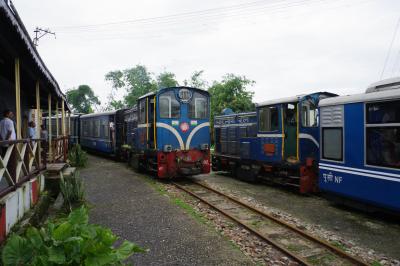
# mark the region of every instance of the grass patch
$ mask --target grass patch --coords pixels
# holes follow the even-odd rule
[[[348,249],[345,245],[337,241],[332,241],[331,244],[336,247],[342,250],[343,251],[347,251]]]
[[[383,265],[379,262],[377,261],[373,261],[375,262],[372,262],[371,266],[381,266]]]
[[[328,265],[332,263],[335,259],[335,256],[331,254],[325,254],[327,255],[319,256],[313,256],[308,258],[307,261],[312,264],[315,265]]]
[[[298,252],[302,250],[302,246],[297,245],[293,244],[289,244],[287,247],[287,249],[294,252]]]

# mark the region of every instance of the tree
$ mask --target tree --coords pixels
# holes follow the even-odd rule
[[[123,88],[127,93],[124,97],[124,105],[130,107],[134,105],[139,97],[149,92],[157,90],[157,84],[153,79],[150,72],[148,72],[146,67],[142,65],[136,65],[135,67],[121,71],[120,70],[108,72],[105,76],[106,81],[110,81],[112,85],[113,90],[117,90]]]
[[[255,107],[252,101],[253,96],[254,92],[248,90],[248,87],[253,85],[255,82],[246,78],[245,76],[239,76],[232,74],[226,74],[221,82],[214,81],[213,85],[207,90],[211,96],[211,120],[212,122],[215,115],[221,114],[222,110],[226,108],[231,108],[234,112],[238,112],[253,111]]]
[[[157,76],[157,80],[158,88],[159,89],[170,87],[174,87],[179,86],[179,85],[175,78],[175,74],[174,74],[171,72],[164,71]]]
[[[78,88],[74,88],[69,90],[66,92],[66,96],[68,101],[72,106],[73,110],[76,112],[83,113],[92,113],[96,107],[96,106],[100,105],[100,102],[98,98],[94,93],[92,89],[87,85],[80,85]]]
[[[201,78],[201,77],[204,72],[203,70],[199,70],[201,71],[196,71],[194,72],[189,80],[185,80],[184,82],[185,86],[188,86],[202,89],[206,89],[208,86],[208,82],[205,80]]]

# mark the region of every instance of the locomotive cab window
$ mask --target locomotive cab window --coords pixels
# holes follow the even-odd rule
[[[195,119],[206,119],[208,115],[208,101],[207,97],[201,94],[202,93],[195,92],[191,101],[189,104],[189,117]]]
[[[259,127],[259,131],[263,132],[274,131],[278,130],[279,126],[279,113],[277,108],[273,106],[269,106],[271,107],[261,107],[259,110],[259,122],[258,120]]]
[[[180,114],[180,104],[178,100],[176,100],[175,93],[172,91],[168,91],[159,96],[159,107],[160,117],[163,118],[179,118]]]
[[[400,169],[400,100],[395,101],[391,101],[366,104],[366,163],[369,165]]]
[[[302,119],[302,126],[305,127],[317,127],[318,125],[318,107],[313,102],[309,101],[306,101],[302,103],[302,113],[301,111]]]

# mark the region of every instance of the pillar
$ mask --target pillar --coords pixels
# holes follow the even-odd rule
[[[56,119],[55,118],[56,122],[56,138],[60,137],[59,136],[59,114],[58,103],[58,99],[56,102],[56,108],[55,112],[56,111],[55,117]]]
[[[16,110],[15,114],[16,118],[16,135],[17,139],[21,139],[22,138],[21,129],[22,131],[21,116],[21,111],[20,92],[20,63],[19,58],[16,58],[15,61],[15,85],[16,105]]]
[[[51,116],[52,118],[51,99],[51,95],[49,92],[48,97],[48,128],[47,126],[48,134],[48,151],[49,157],[51,160],[52,156],[52,121]]]
[[[62,122],[61,126],[62,132],[62,136],[65,137],[66,135],[66,129],[65,125],[66,127],[65,118],[65,104],[63,100],[61,104],[62,108],[61,112],[62,118]]]

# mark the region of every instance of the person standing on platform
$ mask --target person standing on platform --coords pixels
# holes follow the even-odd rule
[[[14,115],[9,109],[6,109],[3,113],[3,118],[0,122],[0,139],[3,141],[9,141],[16,140],[16,135],[15,130],[14,123],[11,119],[15,116]],[[9,145],[5,144],[1,146],[1,153],[3,157],[5,154]]]
[[[34,125],[36,124],[32,121],[28,123],[28,138],[33,139],[34,139],[36,135],[35,128],[36,125]]]

